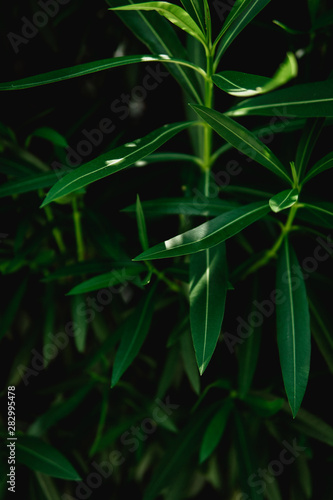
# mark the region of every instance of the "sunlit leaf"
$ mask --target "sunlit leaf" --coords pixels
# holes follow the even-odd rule
[[[272,197],[269,201],[269,205],[270,205],[272,211],[276,213],[280,211],[290,207],[296,203],[298,199],[298,194],[299,194],[297,189],[292,189],[290,190],[285,190]]]
[[[254,134],[238,123],[221,113],[203,106],[197,105],[191,105],[201,118],[202,118],[223,138],[237,149],[270,170],[290,184],[290,179],[282,164],[269,148],[258,139]]]
[[[165,1],[159,1],[157,2],[150,2],[140,3],[118,7],[112,7],[112,10],[116,10],[129,11],[133,10],[144,11],[155,11],[167,18],[171,22],[204,44],[205,44],[205,39],[201,30],[195,22],[185,10],[178,6]]]
[[[262,116],[283,116],[291,118],[300,117],[328,117],[333,116],[333,98],[332,83],[330,79],[325,81],[313,82],[298,84],[291,87],[274,91],[260,96],[245,100],[228,110],[226,114],[230,116],[257,115]]]
[[[183,122],[163,126],[142,138],[126,144],[99,156],[93,160],[75,169],[66,175],[53,186],[47,195],[42,205],[42,207],[57,199],[105,177],[128,167],[148,155],[181,131],[191,126],[195,122]]]
[[[269,212],[269,207],[268,202],[256,202],[251,204],[229,211],[192,229],[172,238],[149,249],[133,259],[134,261],[141,260],[147,260],[172,257],[183,255],[192,254],[205,249],[210,248],[224,241],[261,218]]]

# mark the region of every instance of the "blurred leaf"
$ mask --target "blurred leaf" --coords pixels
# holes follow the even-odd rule
[[[28,282],[28,277],[25,277],[16,290],[5,309],[4,313],[2,315],[2,319],[0,325],[0,340],[6,335],[11,327],[13,322],[16,317],[18,311],[22,300],[27,288]]]
[[[19,194],[34,191],[52,186],[57,182],[58,178],[56,174],[52,172],[53,173],[40,174],[32,176],[29,175],[14,181],[10,181],[0,186],[0,197],[12,196],[15,194]]]
[[[222,406],[215,414],[208,424],[205,431],[202,441],[200,451],[200,457],[199,459],[200,463],[204,462],[213,452],[218,445],[223,435],[233,404],[232,399],[226,399],[222,404]]]
[[[305,209],[320,218],[322,223],[325,227],[329,227],[332,228],[333,226],[333,205],[326,202],[318,202],[314,203],[304,203],[302,204]]]
[[[309,302],[311,322],[311,332],[314,339],[331,373],[333,374],[333,340],[332,335],[330,330],[323,310],[319,307],[317,302],[314,302],[312,297],[308,298]]]
[[[234,147],[254,160],[264,166],[290,184],[291,181],[283,165],[267,146],[262,143],[255,135],[244,127],[228,117],[212,109],[197,105],[191,105],[202,119],[206,121],[217,133]]]
[[[49,192],[41,206],[43,207],[58,198],[62,197],[94,182],[126,168],[148,155],[181,131],[196,123],[194,122],[184,122],[165,125],[144,137],[133,142],[128,143],[102,155],[83,165],[70,172],[57,182]]]
[[[269,200],[269,204],[271,208],[272,211],[276,213],[281,211],[292,206],[293,205],[298,201],[298,194],[299,194],[297,189],[292,189],[290,190],[285,190],[275,195]]]
[[[274,415],[283,408],[285,400],[281,398],[269,399],[265,399],[265,395],[260,395],[249,393],[242,398],[244,402],[248,404],[252,408],[253,408],[258,415],[265,417],[270,417]]]
[[[183,468],[191,459],[196,452],[200,444],[200,440],[203,433],[211,416],[216,410],[217,404],[206,407],[193,415],[189,423],[181,431],[171,443],[155,470],[151,480],[144,493],[143,500],[154,500],[162,490],[172,484],[179,473]]]
[[[69,146],[69,145],[65,137],[61,134],[52,128],[48,127],[40,127],[32,132],[27,138],[25,142],[25,146],[28,148],[33,137],[37,137],[45,139],[49,141],[55,145],[65,148]]]
[[[196,252],[210,248],[224,241],[264,216],[269,212],[268,202],[256,202],[230,211],[204,223],[186,232],[172,238],[149,249],[133,259],[134,261],[155,259],[172,257],[196,253]]]
[[[311,340],[310,321],[306,290],[303,278],[297,275],[295,271],[299,266],[294,250],[290,245],[286,236],[278,258],[277,269],[276,288],[282,292],[284,298],[283,302],[279,301],[276,305],[277,323],[277,338],[283,379],[290,407],[294,418],[300,408],[307,384],[310,370]]]
[[[134,33],[135,37],[147,46],[153,54],[164,54],[173,58],[177,56],[187,60],[188,56],[173,27],[166,19],[155,12],[129,11],[115,11],[125,25]],[[180,65],[172,64],[168,66],[168,71],[174,76],[188,96],[195,102],[202,103],[202,96],[199,82],[193,76],[193,72],[188,68]],[[129,0],[117,0],[117,4],[125,6],[132,4],[138,3],[137,1]],[[107,2],[112,8],[113,0],[107,0]]]
[[[24,464],[31,469],[39,471],[49,476],[64,479],[75,481],[79,481],[82,479],[67,459],[55,448],[36,437],[28,436],[21,436],[16,443],[16,451],[17,461]]]
[[[292,118],[299,117],[328,117],[333,116],[333,98],[332,83],[330,79],[325,81],[313,82],[295,85],[289,88],[279,90],[260,96],[245,100],[230,109],[226,114],[230,116],[259,115],[260,116],[283,116]]]
[[[150,288],[136,308],[134,312],[126,321],[122,326],[122,334],[120,344],[116,353],[112,372],[111,387],[114,387],[137,355],[148,333],[153,315],[153,307],[155,296],[154,296],[156,288],[158,282],[155,282]]]
[[[66,295],[78,295],[92,291],[106,289],[108,293],[112,294],[108,289],[112,287],[117,284],[123,284],[128,280],[132,280],[140,273],[146,270],[146,266],[138,264],[139,265],[133,265],[133,262],[126,265],[121,269],[115,269],[106,273],[99,275],[84,281],[71,289]]]
[[[158,215],[181,214],[191,215],[216,216],[226,212],[237,206],[236,202],[221,200],[217,198],[213,200],[206,197],[201,193],[199,198],[199,194],[192,198],[162,198],[154,200],[142,201],[141,205],[147,215]],[[134,204],[122,209],[122,212],[135,212],[135,206]]]
[[[85,352],[86,343],[86,339],[88,328],[88,323],[86,318],[84,314],[82,314],[82,305],[86,305],[85,298],[84,294],[76,294],[71,299],[71,310],[73,322],[76,326],[76,331],[74,339],[77,350],[81,353]]]
[[[223,242],[211,248],[207,248],[204,252],[193,253],[190,258],[190,317],[191,331],[198,367],[201,376],[205,370],[214,352],[221,330],[224,313],[227,288],[227,265],[225,243]]]
[[[324,443],[329,446],[333,446],[333,428],[319,417],[301,408],[300,408],[296,418],[293,422],[292,427],[296,430],[306,435]]]

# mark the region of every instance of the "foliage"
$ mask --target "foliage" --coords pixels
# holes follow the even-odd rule
[[[8,30],[7,42],[12,52],[8,57],[23,60],[37,38],[43,36],[40,47],[61,57],[5,73],[0,84],[4,115],[0,128],[2,213],[0,270],[2,275],[2,364],[8,369],[1,397],[5,416],[8,402],[7,387],[15,387],[16,447],[16,488],[32,499],[122,498],[128,493],[145,500],[194,498],[326,500],[333,495],[331,470],[333,437],[328,389],[333,371],[331,289],[333,205],[325,187],[331,180],[333,161],[330,139],[333,123],[333,90],[331,70],[333,12],[326,1],[300,1],[297,18],[277,0],[139,2],[135,0],[107,0],[107,4],[62,6],[55,1],[34,4],[30,18],[22,17],[22,36]],[[1,467],[6,478],[8,451],[3,446]],[[1,419],[1,433],[5,441],[8,435],[6,418]],[[86,31],[80,27],[77,19],[86,20]],[[3,480],[1,486],[4,496],[9,486]]]

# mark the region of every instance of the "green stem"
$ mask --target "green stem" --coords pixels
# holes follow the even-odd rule
[[[56,227],[55,227],[51,230],[59,250],[61,254],[65,254],[66,252],[66,247],[63,241],[61,231]],[[47,220],[52,223],[54,219],[53,213],[51,207],[48,205],[44,207],[43,206]],[[44,195],[43,190],[39,190],[39,194],[42,199]]]
[[[297,203],[291,207],[287,220],[285,224],[281,226],[281,232],[278,238],[274,244],[271,249],[267,250],[263,257],[255,263],[244,273],[242,277],[243,279],[250,274],[254,273],[256,271],[260,268],[264,266],[272,259],[277,257],[278,250],[279,250],[286,236],[289,232],[293,230],[293,222],[299,205]]]
[[[74,196],[72,201],[73,213],[73,217],[75,232],[76,241],[77,247],[77,251],[78,261],[80,262],[84,261],[85,257],[85,251],[83,237],[81,221],[81,213],[79,210],[78,205],[77,198],[78,197]]]

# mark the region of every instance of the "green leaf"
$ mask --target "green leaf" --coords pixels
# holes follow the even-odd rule
[[[189,60],[187,52],[181,43],[171,24],[166,19],[155,12],[130,11],[124,12],[120,11],[116,11],[117,16],[121,18],[122,22],[134,33],[135,37],[147,46],[153,54],[166,54],[171,58],[178,57]],[[168,70],[173,76],[192,100],[199,103],[203,102],[201,87],[197,79],[193,78],[193,74],[188,68],[178,65],[172,64],[168,66]],[[117,5],[127,5],[136,3],[132,0],[117,0]],[[112,0],[107,0],[107,3],[112,7]]]
[[[113,269],[113,270],[94,277],[84,281],[81,283],[73,287],[66,295],[76,295],[98,290],[111,288],[115,285],[126,282],[126,280],[133,279],[140,273],[146,270],[146,267],[143,265],[133,265],[133,263],[129,263],[129,265],[125,265],[120,269]]]
[[[123,56],[114,58],[95,61],[53,71],[38,75],[36,75],[22,79],[9,82],[0,83],[0,90],[16,90],[29,88],[61,81],[105,70],[130,64],[139,63],[159,61],[159,62],[168,63],[186,66],[198,72],[203,76],[206,75],[204,71],[193,63],[183,59],[172,58],[166,54],[154,55],[150,54],[148,55],[137,55]]]
[[[281,398],[267,399],[263,396],[254,394],[247,394],[242,400],[251,407],[261,416],[265,417],[269,417],[274,415],[284,407],[285,400]]]
[[[198,367],[201,376],[205,370],[216,347],[217,342],[220,335],[224,312],[228,280],[227,277],[227,265],[225,243],[223,242],[211,248],[207,248],[205,251],[192,254],[190,258],[190,317],[191,331]]]
[[[154,298],[157,282],[155,283],[143,298],[136,308],[134,312],[122,326],[122,334],[120,344],[116,353],[112,374],[111,387],[114,387],[118,382],[121,377],[130,365],[137,355],[148,333],[152,319],[153,311]]]
[[[5,310],[2,315],[0,326],[0,340],[6,335],[8,331],[11,327],[14,320],[17,314],[22,300],[27,288],[28,282],[28,278],[24,278],[15,291],[15,293],[11,296],[8,304],[6,305]]]
[[[192,416],[189,422],[181,431],[171,443],[155,470],[151,480],[144,493],[143,500],[154,500],[162,490],[172,484],[182,469],[191,459],[196,452],[200,444],[201,437],[211,416],[216,411],[217,403],[206,407]]]
[[[82,305],[86,304],[85,300],[85,296],[82,294],[75,294],[71,299],[71,310],[72,314],[73,322],[76,326],[76,333],[74,339],[77,350],[81,353],[85,352],[86,342],[86,338],[88,330],[88,322],[85,317],[82,313]]]
[[[269,204],[271,208],[272,211],[276,213],[280,211],[290,207],[295,204],[298,200],[298,197],[299,193],[297,189],[291,189],[289,190],[285,190],[275,195],[269,200]]]
[[[136,204],[136,214],[137,222],[139,237],[142,248],[145,252],[149,247],[149,243],[148,239],[144,214],[140,200],[139,195],[137,195]]]
[[[155,216],[160,215],[183,214],[190,215],[217,216],[236,207],[235,202],[226,201],[218,198],[214,199],[210,199],[201,194],[192,198],[162,198],[154,200],[144,201],[141,204],[146,215],[153,215]],[[122,209],[122,212],[135,212],[136,208],[135,204],[134,204]]]
[[[191,336],[189,330],[186,330],[181,336],[180,341],[181,349],[181,353],[185,371],[187,375],[189,381],[192,387],[196,394],[200,395],[200,378],[197,366],[193,344]],[[171,366],[169,366],[170,373],[173,377],[174,364]]]
[[[329,319],[325,318],[325,314],[318,304],[318,303],[309,298],[309,302],[311,322],[311,332],[314,339],[331,373],[333,374],[333,339],[330,331],[329,324]]]
[[[57,199],[105,177],[133,165],[136,161],[140,160],[155,150],[170,139],[176,134],[194,124],[196,122],[181,122],[163,126],[152,132],[143,138],[133,141],[101,155],[95,159],[75,169],[58,181],[49,192],[41,206],[42,207]]]
[[[49,127],[40,127],[32,132],[27,138],[25,142],[25,146],[28,147],[31,141],[32,136],[33,137],[39,137],[47,140],[54,144],[59,146],[65,148],[69,146],[67,141],[65,137],[61,134],[55,130]]]
[[[293,53],[288,52],[286,58],[275,73],[272,78],[234,71],[224,71],[217,74],[212,77],[214,83],[221,89],[231,95],[239,97],[252,96],[265,93],[273,90],[283,85],[293,78],[297,76],[297,62]]]
[[[148,2],[129,5],[118,7],[113,7],[109,10],[117,10],[128,11],[132,10],[145,11],[155,11],[186,32],[198,40],[205,45],[205,38],[200,28],[187,12],[179,6],[163,1],[159,1],[157,2]]]
[[[323,202],[316,202],[315,204],[311,203],[303,203],[302,205],[307,211],[311,213],[311,215],[315,215],[314,223],[319,223],[325,227],[333,228],[333,205],[329,203]]]
[[[331,152],[317,162],[315,164],[308,172],[305,177],[302,183],[303,184],[307,182],[312,178],[320,173],[333,167],[333,152]]]
[[[296,170],[298,174],[298,179],[301,179],[309,161],[312,152],[314,148],[318,138],[321,132],[325,122],[325,118],[318,118],[314,119],[308,119],[299,142],[296,154],[295,164]]]
[[[20,436],[16,443],[17,461],[24,464],[31,469],[39,471],[49,476],[57,478],[75,481],[79,481],[82,479],[77,472],[66,458],[55,448],[36,437],[28,436]]]
[[[214,42],[214,48],[215,48],[223,35],[236,18],[240,15],[242,11],[244,11],[247,6],[252,0],[235,0],[232,6],[226,6],[224,3],[222,6],[222,12],[219,11],[220,6],[216,2],[215,9],[221,20],[225,19],[224,18],[225,10],[229,10],[229,13],[224,23],[223,24],[222,28]],[[219,57],[216,63],[216,67],[219,60]]]
[[[205,15],[203,1],[201,0],[181,0],[181,2],[186,10],[192,18],[196,23],[197,24],[201,26],[202,32],[206,31],[205,30]]]
[[[273,172],[289,183],[291,181],[283,165],[267,146],[262,143],[254,134],[230,118],[212,109],[202,106],[193,104],[192,106],[201,118],[205,120],[218,134],[237,149]]]
[[[217,51],[217,54],[214,63],[214,68],[216,68],[222,56],[233,41],[238,35],[252,20],[271,0],[252,0],[250,3],[245,0],[246,6],[240,5],[240,1],[237,5],[236,9],[233,13],[233,21],[226,30],[222,29],[222,37],[219,35],[214,43],[214,46],[219,39],[220,41]]]
[[[212,247],[233,236],[249,225],[261,218],[269,212],[269,207],[268,202],[256,202],[230,211],[172,238],[149,249],[133,259],[134,261],[155,259],[173,257],[195,253]]]
[[[251,387],[258,360],[261,341],[262,326],[260,325],[251,328],[250,335],[237,347],[238,367],[238,391],[240,398],[244,397],[248,392]],[[252,289],[253,291],[252,298],[257,297],[258,291],[258,285],[256,278]],[[257,309],[252,301],[250,310],[250,314]]]
[[[32,176],[31,175],[23,177],[18,180],[8,182],[0,186],[0,197],[13,196],[11,195],[24,193],[46,188],[54,185],[58,180],[57,176],[53,171],[52,173],[40,174]]]
[[[228,399],[223,402],[222,407],[217,411],[207,426],[202,440],[200,451],[199,459],[200,463],[204,462],[213,452],[218,445],[223,435],[233,404],[232,399]]]
[[[289,88],[279,90],[260,96],[245,100],[230,109],[226,114],[229,116],[242,116],[247,115],[270,116],[303,117],[328,117],[333,116],[333,93],[331,80],[324,80],[326,81],[313,82],[295,85]]]
[[[276,310],[277,318],[277,339],[282,373],[285,389],[294,419],[300,407],[305,393],[308,380],[310,367],[311,345],[310,316],[304,279],[297,274],[297,270],[299,266],[294,250],[290,245],[286,236],[278,258],[277,269],[276,288],[282,292],[283,300],[277,304]]]
[[[300,409],[295,420],[294,420],[292,425],[294,429],[304,434],[320,441],[329,446],[333,446],[333,427],[324,421],[319,417],[301,408]]]

